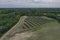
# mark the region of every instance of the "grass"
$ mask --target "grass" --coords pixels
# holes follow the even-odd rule
[[[42,27],[53,27],[60,26],[60,22],[59,24],[56,20],[55,22],[47,23],[43,24]]]
[[[43,28],[49,28],[53,27],[60,26],[60,23],[56,22],[58,21],[53,21],[55,22],[47,23],[43,24],[39,26],[37,24],[37,26],[32,28],[30,31],[34,31],[39,30]]]
[[[57,22],[47,23],[42,25],[40,29],[38,27],[37,29],[39,30],[34,29],[32,30],[35,30],[34,33],[35,31],[34,35],[30,36],[32,37],[26,38],[26,40],[60,40],[59,36],[60,38],[60,24],[56,21]]]

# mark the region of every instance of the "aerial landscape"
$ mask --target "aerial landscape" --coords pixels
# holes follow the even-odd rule
[[[58,8],[0,8],[0,40],[60,40],[60,37],[59,39],[60,36],[59,37],[60,34],[60,9]]]
[[[0,0],[0,40],[60,40],[60,1],[58,0]]]

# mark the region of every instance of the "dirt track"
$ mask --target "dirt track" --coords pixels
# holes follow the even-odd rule
[[[22,33],[18,34],[20,33],[14,35],[11,39],[10,37],[10,40],[25,40],[25,38],[30,37],[31,37],[33,33],[32,32],[28,33],[30,32],[24,32],[26,33]]]
[[[22,16],[16,25],[12,27],[9,31],[2,36],[0,40],[8,40],[9,38],[9,37],[22,30],[21,28],[23,23],[24,23],[24,20],[28,17],[26,16]]]

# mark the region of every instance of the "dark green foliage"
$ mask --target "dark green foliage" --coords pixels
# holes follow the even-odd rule
[[[16,24],[20,17],[21,16],[16,14],[13,12],[11,13],[0,13],[0,38],[2,35],[3,34],[7,31],[13,26]]]

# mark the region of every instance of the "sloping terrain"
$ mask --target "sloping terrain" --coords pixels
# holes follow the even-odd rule
[[[46,17],[46,18],[39,16],[22,16],[19,21],[14,27],[1,37],[1,40],[26,40],[24,39],[32,36],[33,36],[35,32],[34,31],[40,30],[40,29],[45,27],[41,25],[48,23],[46,24],[50,23],[50,24],[55,22],[56,20],[49,18]],[[37,31],[37,33],[38,33],[38,32]],[[40,35],[40,34],[39,33],[39,35]]]
[[[28,37],[31,37],[33,34],[33,32],[25,32],[23,33],[18,33],[14,35],[14,36],[9,39],[11,40],[23,40]]]
[[[55,26],[57,27],[46,28],[42,28],[42,29],[35,32],[35,35],[34,35],[30,37],[26,38],[26,40],[60,40],[60,26]]]
[[[11,29],[6,33],[2,36],[0,40],[8,40],[8,38],[12,36],[16,33],[22,31],[24,29],[20,29],[23,27],[21,27],[24,21],[27,17],[28,16],[22,16],[19,21],[16,25],[11,28],[13,29]]]

